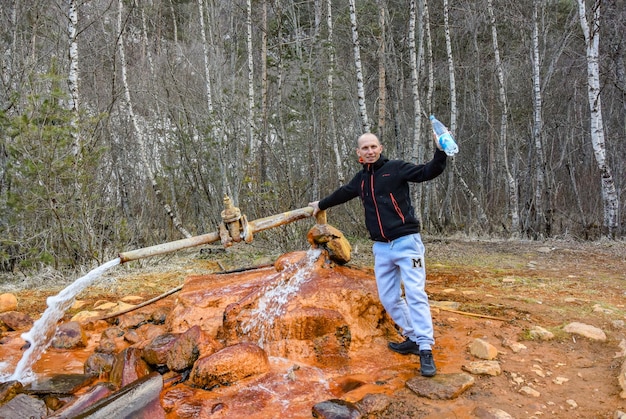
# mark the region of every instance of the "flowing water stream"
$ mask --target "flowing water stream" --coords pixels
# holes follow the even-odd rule
[[[302,284],[308,279],[310,274],[314,267],[315,262],[319,257],[321,253],[321,249],[311,248],[307,252],[303,260],[297,262],[297,266],[293,267],[287,267],[280,273],[287,278],[283,278],[275,284],[264,291],[262,296],[258,301],[258,306],[252,310],[250,320],[242,325],[242,329],[244,333],[248,333],[254,329],[259,330],[260,334],[258,344],[262,349],[268,333],[272,330],[275,320],[283,314],[285,310],[290,298],[298,292]],[[292,268],[298,269],[291,276]]]
[[[55,296],[52,296],[47,299],[47,308],[41,317],[33,325],[29,332],[22,334],[22,338],[30,344],[29,348],[25,351],[14,372],[7,380],[16,380],[24,383],[33,382],[36,378],[32,370],[32,366],[49,346],[55,334],[58,322],[62,319],[66,311],[73,303],[76,297],[80,292],[93,283],[105,272],[111,268],[120,264],[120,258],[116,258],[94,269],[68,286]]]

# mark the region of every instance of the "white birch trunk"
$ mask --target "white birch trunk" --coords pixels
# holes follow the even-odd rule
[[[416,49],[416,34],[415,30],[416,26],[417,15],[416,8],[417,10],[416,0],[411,0],[409,14],[409,47],[410,59],[409,66],[411,73],[411,87],[413,102],[413,122],[414,120],[412,145],[410,150],[411,162],[418,163],[418,158],[417,154],[419,147],[419,143],[421,131],[421,121],[422,111],[419,92],[419,80],[418,57]]]
[[[205,82],[205,93],[207,104],[208,117],[212,127],[212,135],[219,145],[222,143],[221,137],[226,135],[219,121],[215,116],[212,93],[210,66],[209,47],[207,40],[204,13],[204,0],[198,0],[199,17],[200,25],[201,39],[203,51]],[[217,151],[218,156],[217,161],[220,167],[220,171],[222,176],[222,191],[226,194],[230,195],[236,206],[238,201],[237,196],[233,196],[229,186],[226,167],[224,160],[222,146]]]
[[[370,127],[366,105],[366,101],[365,94],[361,59],[360,54],[360,45],[358,31],[355,0],[349,0],[352,35],[353,44],[354,60],[356,70],[357,84],[357,90],[359,110],[363,133],[370,132]]]
[[[601,186],[604,211],[604,225],[608,230],[609,236],[613,237],[619,232],[619,202],[611,170],[606,160],[606,152],[600,92],[599,46],[600,28],[600,0],[594,2],[593,16],[590,27],[587,18],[584,0],[578,0],[580,24],[585,38],[588,80],[588,98],[590,110],[590,134],[596,160],[601,176]]]
[[[121,71],[121,78],[124,91],[124,97],[123,106],[125,107],[132,124],[133,130],[139,145],[140,157],[149,178],[150,182],[158,200],[163,207],[170,218],[175,228],[185,237],[190,237],[192,236],[184,227],[170,206],[165,200],[156,180],[148,159],[143,130],[139,125],[137,118],[134,112],[128,83],[123,31],[122,21],[123,7],[123,0],[118,0],[118,11],[117,22],[119,34],[118,43],[118,47]]]
[[[331,142],[335,158],[335,163],[339,185],[343,184],[345,180],[343,168],[343,163],[342,154],[339,149],[335,119],[334,100],[334,83],[335,61],[335,50],[333,34],[332,0],[327,0],[327,9],[328,47],[327,49],[328,53],[329,65],[327,77],[328,91],[327,100],[327,104],[329,112],[329,121]]]
[[[69,59],[69,72],[68,76],[69,98],[68,109],[73,113],[72,118],[70,123],[72,127],[72,145],[71,147],[73,156],[78,157],[81,147],[78,126],[79,87],[78,85],[79,79],[79,68],[78,45],[76,37],[77,33],[78,16],[76,0],[69,0],[68,3],[69,8],[68,19]]]
[[[492,3],[492,0],[487,0],[487,5],[490,21],[492,36],[492,41],[496,65],[496,71],[499,87],[499,98],[502,108],[500,130],[500,150],[504,167],[508,187],[509,201],[509,210],[511,218],[511,230],[513,236],[518,236],[520,228],[519,207],[518,201],[517,182],[511,172],[508,159],[507,144],[508,122],[508,102],[505,89],[505,83],[503,70],[500,56],[495,19]]]
[[[457,133],[457,105],[456,88],[455,71],[450,32],[449,15],[449,9],[448,0],[443,0],[444,14],[444,30],[448,68],[450,95],[450,119],[449,128],[452,133]],[[447,170],[447,185],[446,192],[442,207],[445,223],[448,224],[452,222],[452,189],[454,185],[454,170]],[[448,158],[450,166],[455,166],[455,158]]]
[[[254,104],[255,100],[254,87],[254,66],[252,36],[252,9],[251,0],[247,0],[246,7],[246,17],[247,39],[246,43],[248,56],[247,62],[248,66],[248,155],[251,159],[254,155],[256,146],[254,136],[255,127],[254,118]]]
[[[533,127],[532,132],[535,151],[537,158],[535,173],[535,178],[534,205],[535,211],[534,224],[538,234],[544,234],[546,226],[546,218],[544,212],[544,206],[543,197],[545,186],[545,174],[546,166],[544,152],[542,133],[543,128],[542,111],[541,77],[540,72],[541,64],[539,50],[539,33],[538,10],[541,0],[534,0],[533,5],[532,55],[533,104]]]
[[[385,47],[386,41],[385,29],[386,19],[385,15],[386,7],[383,0],[378,0],[379,6],[379,21],[380,35],[378,49],[378,59],[379,79],[378,110],[378,125],[377,130],[380,141],[384,143],[384,138],[386,114],[386,65],[385,61],[386,49]]]

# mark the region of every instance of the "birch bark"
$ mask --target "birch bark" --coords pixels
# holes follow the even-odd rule
[[[327,30],[328,28],[327,49],[329,62],[327,78],[328,89],[327,102],[329,117],[330,136],[335,158],[335,163],[339,186],[343,184],[345,180],[342,155],[339,148],[335,118],[334,99],[334,84],[335,62],[335,48],[333,36],[333,23],[332,0],[327,0]]]
[[[351,25],[354,57],[354,62],[356,70],[358,102],[362,128],[363,133],[370,132],[370,125],[367,112],[362,65],[360,51],[360,45],[358,31],[356,11],[356,0],[349,0]]]
[[[599,46],[600,32],[601,0],[595,0],[593,5],[591,25],[588,23],[585,0],[577,0],[578,4],[580,24],[584,35],[586,47],[588,94],[590,113],[590,133],[596,161],[601,174],[601,187],[604,212],[604,218],[603,223],[610,237],[615,237],[619,231],[619,202],[614,181],[612,175],[611,169],[606,160],[606,149],[602,113],[600,90]]]
[[[511,220],[511,234],[516,237],[519,233],[520,227],[519,207],[518,203],[519,201],[516,178],[511,173],[507,147],[508,119],[508,101],[505,88],[505,84],[503,68],[500,56],[495,17],[492,2],[492,0],[487,0],[487,5],[492,35],[492,43],[494,54],[499,89],[499,100],[502,107],[501,114],[499,145],[501,155],[508,187],[509,209]]]
[[[134,133],[139,146],[140,157],[158,201],[172,221],[175,228],[185,237],[190,237],[192,236],[184,227],[179,219],[165,199],[161,190],[158,185],[148,159],[143,130],[140,126],[137,117],[134,112],[128,81],[124,42],[124,30],[122,17],[123,13],[123,0],[118,0],[118,8],[117,23],[119,36],[118,39],[118,46],[120,65],[121,77],[124,93],[123,105],[131,121]]]

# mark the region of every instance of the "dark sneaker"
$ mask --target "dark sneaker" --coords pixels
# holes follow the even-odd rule
[[[395,342],[389,342],[388,345],[389,348],[394,351],[401,354],[412,354],[419,355],[420,351],[419,350],[419,346],[414,342],[407,337],[404,342],[399,343]]]
[[[431,377],[436,375],[436,368],[431,350],[423,350],[419,351],[420,361],[420,371],[422,376]]]

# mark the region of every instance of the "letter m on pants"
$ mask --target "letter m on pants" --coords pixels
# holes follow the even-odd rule
[[[413,258],[412,261],[412,267],[415,268],[421,268],[423,267],[422,263],[422,259],[420,258]]]

